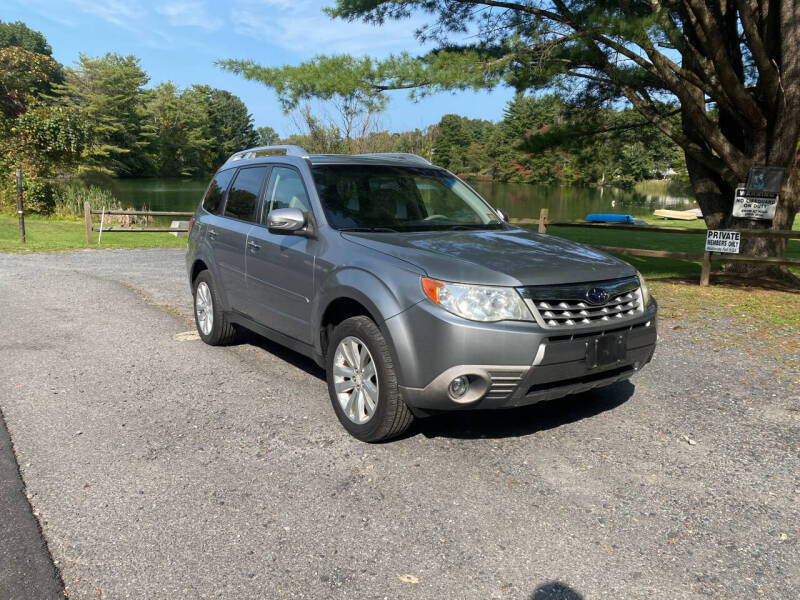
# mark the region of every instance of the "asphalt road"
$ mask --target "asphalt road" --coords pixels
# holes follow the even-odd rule
[[[742,345],[713,343],[696,322],[663,324],[655,361],[632,381],[586,394],[510,412],[454,414],[421,421],[404,439],[381,445],[365,445],[349,437],[334,418],[320,371],[309,361],[255,337],[234,348],[210,348],[188,335],[191,305],[180,250],[148,250],[0,256],[0,306],[4,307],[0,343],[0,401],[28,495],[70,598],[560,598],[572,600],[640,598],[797,598],[800,594],[800,403],[797,374],[787,374],[781,361]],[[8,555],[9,537],[2,533],[0,558]],[[4,557],[0,578],[9,577]]]
[[[63,597],[62,583],[42,536],[38,522],[25,495],[24,484],[20,476],[12,445],[4,423],[0,415],[0,532],[0,598],[4,600],[22,600],[28,598],[39,600],[56,600]]]

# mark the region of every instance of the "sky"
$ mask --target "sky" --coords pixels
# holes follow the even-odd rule
[[[320,11],[335,0],[134,0],[0,0],[0,21],[21,21],[44,34],[53,49],[53,58],[68,66],[74,65],[80,52],[95,57],[110,52],[136,55],[151,79],[150,85],[169,80],[182,88],[197,83],[225,89],[241,97],[253,115],[256,126],[271,126],[284,137],[295,130],[292,119],[283,114],[272,90],[260,84],[220,70],[213,64],[215,60],[228,58],[249,59],[270,66],[298,63],[319,54],[343,53],[381,57],[404,50],[417,55],[426,49],[414,38],[413,31],[425,22],[419,17],[378,27],[332,19]],[[489,92],[466,92],[438,94],[415,102],[410,101],[406,92],[392,92],[387,110],[380,117],[381,128],[396,131],[421,128],[439,121],[442,115],[452,113],[495,121],[500,119],[505,105],[513,94],[507,88]]]

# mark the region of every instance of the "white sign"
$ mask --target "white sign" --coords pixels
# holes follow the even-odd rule
[[[710,252],[739,253],[740,241],[740,233],[735,231],[713,230],[708,230],[705,251]]]
[[[737,187],[735,195],[732,215],[735,217],[753,219],[772,220],[775,214],[775,210],[779,197],[778,193],[751,190],[743,187]]]

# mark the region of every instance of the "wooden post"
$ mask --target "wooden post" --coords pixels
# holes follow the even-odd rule
[[[16,182],[17,204],[17,209],[19,225],[19,230],[20,242],[24,244],[26,241],[26,236],[24,219],[23,202],[22,179],[21,171],[18,167],[16,170]]]
[[[84,204],[85,226],[86,244],[92,244],[92,231],[91,212],[91,208],[90,204],[87,200]]]
[[[546,223],[548,216],[549,212],[549,208],[541,208],[540,211],[538,229],[538,233],[546,233]]]
[[[703,257],[700,284],[702,286],[708,286],[710,282],[711,258],[711,252],[705,251]]]

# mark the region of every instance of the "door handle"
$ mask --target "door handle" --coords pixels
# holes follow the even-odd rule
[[[208,235],[211,239],[215,239],[217,235],[217,231],[215,229],[211,229],[208,231]]]
[[[247,246],[253,250],[254,251],[255,251],[259,250],[261,246],[257,243],[251,240],[247,242]]]

